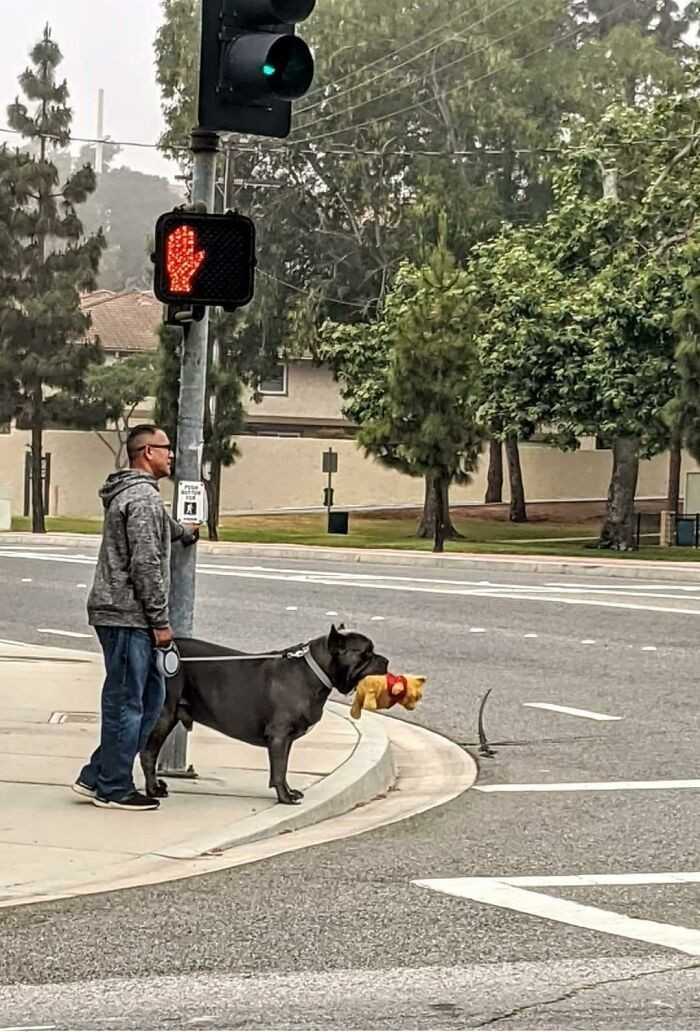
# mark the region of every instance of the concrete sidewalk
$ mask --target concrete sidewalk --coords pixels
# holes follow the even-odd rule
[[[588,575],[663,581],[685,580],[691,583],[700,583],[700,550],[696,561],[653,560],[612,558],[609,554],[593,551],[589,557],[448,552],[437,556],[431,552],[405,549],[354,549],[341,546],[316,546],[285,544],[263,544],[201,541],[197,547],[200,556],[211,555],[233,559],[298,560],[383,565],[460,571],[475,570],[483,573],[485,566],[497,567],[506,575],[513,572],[553,575]],[[80,550],[98,545],[100,538],[96,535],[59,533],[40,535],[22,532],[0,532],[0,544],[27,546],[46,545]]]
[[[0,898],[0,906],[84,890],[86,883],[135,878],[164,860],[196,860],[238,845],[300,829],[347,812],[387,792],[396,780],[392,754],[383,719],[366,713],[357,724],[350,719],[347,707],[329,703],[321,722],[292,748],[289,784],[306,792],[300,807],[280,806],[268,786],[267,753],[198,727],[191,737],[190,757],[200,777],[195,781],[170,780],[171,797],[163,802],[159,811],[137,814],[99,809],[69,790],[79,770],[96,744],[102,671],[101,657],[78,651],[0,643]]]

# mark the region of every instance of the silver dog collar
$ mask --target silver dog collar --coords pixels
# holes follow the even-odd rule
[[[308,666],[325,687],[330,691],[334,690],[334,686],[327,675],[315,660],[307,646],[307,648],[303,653],[303,657]]]

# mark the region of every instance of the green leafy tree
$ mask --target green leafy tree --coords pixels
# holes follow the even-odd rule
[[[71,398],[80,399],[89,365],[102,359],[99,345],[88,341],[89,318],[80,311],[80,291],[93,289],[104,241],[100,234],[85,239],[77,209],[95,188],[94,173],[87,167],[75,171],[62,183],[49,155],[54,148],[68,145],[71,120],[67,84],[55,78],[62,55],[47,26],[42,39],[31,51],[31,66],[20,75],[20,85],[27,100],[35,106],[32,112],[19,98],[8,109],[9,125],[26,139],[37,143],[37,154],[28,155],[16,152],[13,172],[12,203],[3,232],[14,242],[13,267],[4,278],[0,317],[0,361],[11,377],[17,423],[32,429],[32,512],[34,533],[46,531],[41,486],[42,438],[44,427],[67,411]]]
[[[101,429],[94,431],[113,456],[115,469],[121,469],[126,463],[126,441],[135,410],[144,400],[155,395],[158,375],[157,356],[150,354],[135,354],[114,363],[91,367],[86,376],[85,408],[90,410],[94,424],[111,423],[117,435],[116,447]]]
[[[379,320],[365,325],[327,324],[320,331],[322,351],[343,370],[341,382],[347,415],[360,423],[358,439],[368,454],[398,471],[425,478],[430,490],[435,513],[434,526],[435,551],[442,551],[450,530],[448,489],[451,483],[467,483],[477,463],[483,434],[476,418],[479,370],[473,332],[474,322],[466,288],[466,275],[456,264],[445,243],[445,223],[442,219],[439,240],[422,265],[402,263]],[[343,353],[347,348],[357,371],[358,346],[365,346],[373,358],[369,381],[349,378]]]

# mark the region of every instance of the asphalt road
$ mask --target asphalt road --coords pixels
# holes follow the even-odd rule
[[[306,561],[201,559],[196,631],[209,639],[256,651],[293,643],[323,633],[334,619],[370,633],[395,670],[428,674],[425,702],[411,718],[474,750],[480,697],[492,687],[485,725],[497,756],[482,759],[478,788],[440,809],[381,831],[187,882],[0,913],[0,1024],[90,1028],[700,1028],[700,879],[698,857],[698,785],[668,785],[698,780],[697,638],[700,585],[505,573],[501,566],[463,573]],[[94,550],[87,542],[84,550],[0,547],[0,638],[96,648],[83,615]],[[511,879],[527,876],[538,882],[527,890],[507,886],[497,905],[472,879]],[[454,878],[449,894],[415,883]],[[581,877],[574,885],[541,885],[543,879]],[[676,872],[691,872],[686,882],[670,879]],[[576,790],[540,790],[564,783]]]

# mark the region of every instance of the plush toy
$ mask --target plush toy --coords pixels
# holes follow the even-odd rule
[[[373,710],[389,709],[398,703],[408,710],[415,709],[423,694],[423,688],[426,678],[421,676],[395,675],[389,673],[385,675],[367,676],[358,684],[351,710],[351,716],[355,719],[359,719],[362,709]]]

